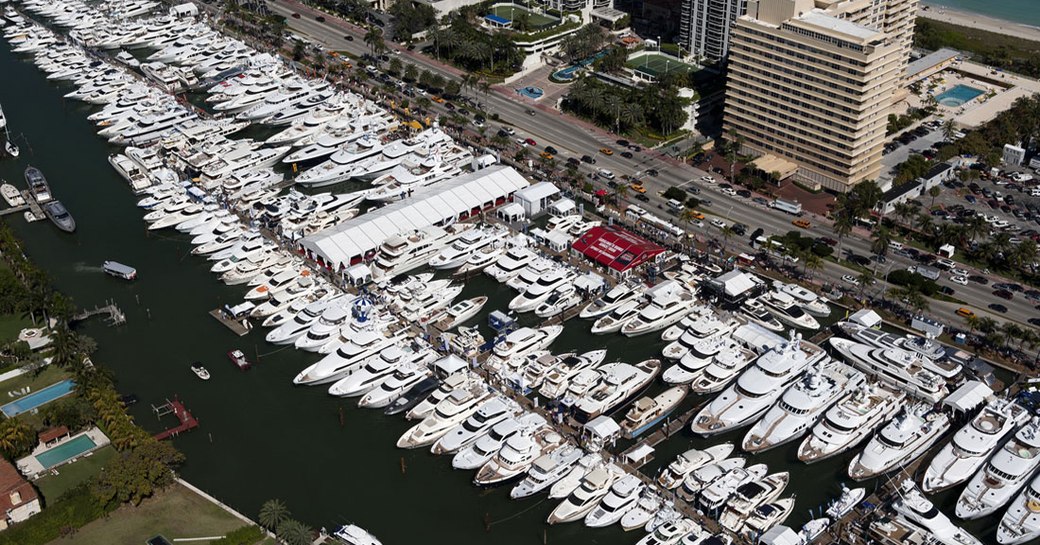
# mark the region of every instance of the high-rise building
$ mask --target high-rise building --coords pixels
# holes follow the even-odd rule
[[[729,48],[731,27],[738,17],[744,15],[749,0],[683,0],[680,25],[679,43],[685,51],[694,57],[709,62],[716,62],[725,58]]]
[[[724,122],[725,133],[737,136],[747,154],[776,156],[796,164],[795,179],[842,192],[863,181],[879,177],[882,151],[886,139],[887,117],[892,110],[909,57],[917,0],[749,0],[748,13],[738,19],[732,29]]]

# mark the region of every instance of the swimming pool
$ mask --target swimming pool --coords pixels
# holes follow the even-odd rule
[[[941,105],[949,107],[957,107],[983,94],[985,91],[969,86],[959,84],[935,97],[937,102]]]
[[[7,417],[13,417],[19,414],[29,411],[52,401],[70,394],[74,388],[74,383],[71,378],[54,384],[36,392],[11,402],[3,405],[0,409]]]
[[[46,469],[50,469],[97,447],[97,445],[88,435],[81,435],[56,447],[35,456],[38,462]]]

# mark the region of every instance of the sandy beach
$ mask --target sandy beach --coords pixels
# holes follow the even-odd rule
[[[1040,28],[1024,25],[1019,25],[995,18],[964,11],[937,6],[930,6],[920,5],[918,15],[921,17],[957,25],[976,28],[996,33],[1016,36],[1021,38],[1040,42]]]

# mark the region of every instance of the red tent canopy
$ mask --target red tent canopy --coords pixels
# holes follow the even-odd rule
[[[616,226],[599,226],[591,229],[582,235],[572,244],[572,248],[580,252],[588,258],[596,262],[609,267],[616,271],[623,272],[650,261],[656,256],[664,252],[664,248],[635,235]]]

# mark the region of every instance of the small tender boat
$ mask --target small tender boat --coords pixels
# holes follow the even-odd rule
[[[207,369],[198,362],[191,365],[192,372],[202,380],[210,380],[210,375]]]
[[[19,156],[20,152],[19,148],[9,139],[5,143],[4,148],[6,153],[11,157],[16,158]]]
[[[226,354],[232,362],[240,369],[246,370],[252,367],[252,363],[247,360],[245,355],[239,348],[234,350],[230,351]]]
[[[75,220],[61,202],[57,200],[53,200],[43,204],[42,207],[45,214],[60,230],[70,233],[74,232],[76,228]]]
[[[826,514],[833,520],[839,520],[855,508],[865,496],[866,490],[862,488],[849,489],[842,483],[842,495],[826,510]]]
[[[25,205],[25,201],[21,195],[20,191],[14,186],[5,182],[4,184],[0,185],[0,194],[10,207],[17,207]]]
[[[358,526],[353,524],[348,524],[336,530],[332,535],[341,543],[348,545],[381,545],[381,542],[369,532]]]
[[[128,280],[132,280],[136,279],[137,271],[133,268],[114,261],[105,261],[103,264],[103,268],[104,272],[112,276]]]

